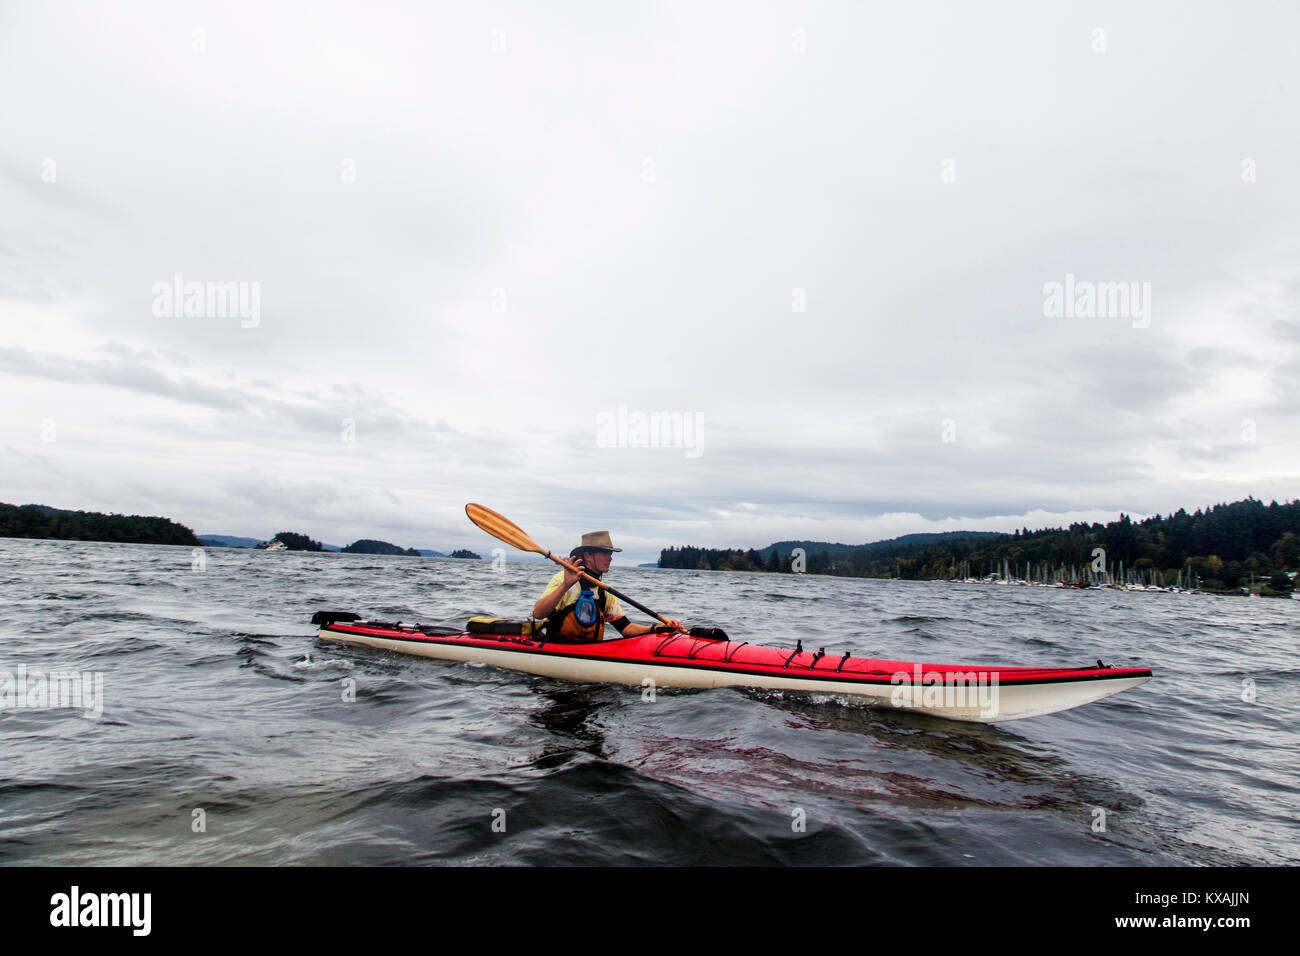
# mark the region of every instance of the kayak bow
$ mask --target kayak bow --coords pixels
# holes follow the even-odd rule
[[[546,642],[534,636],[460,633],[451,628],[426,627],[357,620],[353,614],[318,614],[319,638],[451,661],[478,662],[543,676],[581,682],[607,682],[663,688],[755,687],[844,696],[963,721],[996,722],[1050,714],[1092,702],[1143,684],[1152,677],[1150,669],[1098,667],[1070,668],[1027,668],[960,666],[882,660],[802,650],[801,641],[794,650],[756,646],[743,641],[696,638],[682,634],[653,634],[580,644]]]

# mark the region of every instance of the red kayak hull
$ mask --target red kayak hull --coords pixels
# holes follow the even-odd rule
[[[747,686],[868,699],[876,703],[962,720],[988,722],[1018,719],[1070,709],[1142,684],[1153,676],[1147,668],[1045,668],[997,667],[911,662],[849,656],[840,653],[757,646],[744,641],[713,641],[681,635],[622,637],[591,644],[549,643],[522,636],[439,633],[442,629],[359,622],[325,624],[319,631],[320,638],[447,660],[479,662],[550,677],[656,687],[700,687]]]

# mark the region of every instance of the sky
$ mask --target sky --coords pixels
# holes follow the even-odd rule
[[[462,512],[471,500],[506,514],[546,547],[568,549],[583,531],[609,529],[625,560],[650,561],[669,544],[751,548],[790,538],[859,543],[917,531],[1033,528],[1300,494],[1296,385],[1300,378],[1300,75],[1293,66],[1300,11],[1293,3],[598,3],[2,3],[0,7],[0,501],[169,516],[199,532],[265,537],[289,529],[340,545],[363,536],[440,550],[495,546]]]

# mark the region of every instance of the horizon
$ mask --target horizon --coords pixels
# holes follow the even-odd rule
[[[863,547],[920,534],[978,535],[985,534],[1015,535],[1025,530],[1031,535],[1043,532],[1068,530],[1069,524],[1035,527],[1024,526],[1003,531],[960,529],[944,532],[909,532],[885,538],[851,544],[842,541],[794,537],[772,541],[760,546],[738,548],[733,545],[712,545],[681,543],[666,545],[665,548],[698,548],[706,550],[754,550],[763,551],[782,543],[801,542],[851,548]],[[362,540],[377,540],[407,548],[441,552],[442,557],[462,549],[478,553],[482,550],[465,544],[445,545],[437,548],[364,536],[356,538],[344,545],[334,544],[305,531],[294,531],[288,533],[304,534],[327,549],[341,549]],[[1238,502],[1219,501],[1209,505],[1192,508],[1182,507],[1163,512],[1143,515],[1122,511],[1108,521],[1089,521],[1080,523],[1105,525],[1126,515],[1135,525],[1153,518],[1168,518],[1181,511],[1191,515],[1207,512],[1213,508]],[[273,540],[273,536],[268,538],[224,532],[200,532],[191,530],[197,538],[237,538],[262,542]],[[504,547],[506,561],[545,562],[546,558]],[[1255,500],[1266,507],[1272,504],[1287,504],[1300,498],[1264,499],[1249,495],[1237,501]],[[622,561],[637,566],[650,566],[643,556],[625,551]],[[86,509],[62,509],[44,503],[28,502],[18,507],[29,506],[51,508],[73,512]],[[485,534],[484,538],[494,547],[501,547],[501,542]],[[176,520],[166,515],[136,515],[136,517],[162,517]],[[662,550],[653,556],[656,565],[661,556]],[[480,559],[489,560],[486,556],[480,554]]]

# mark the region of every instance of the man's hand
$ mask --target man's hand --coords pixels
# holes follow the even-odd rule
[[[580,574],[566,568],[562,585],[560,590],[561,594],[565,593],[576,583],[581,580]],[[578,569],[583,572],[587,571],[583,557],[577,557],[570,562]]]
[[[573,585],[580,580],[579,575],[565,566],[561,586],[536,601],[533,608],[532,617],[542,619],[553,613]],[[578,557],[573,559],[570,563],[579,570],[586,571],[586,567],[582,558]]]

